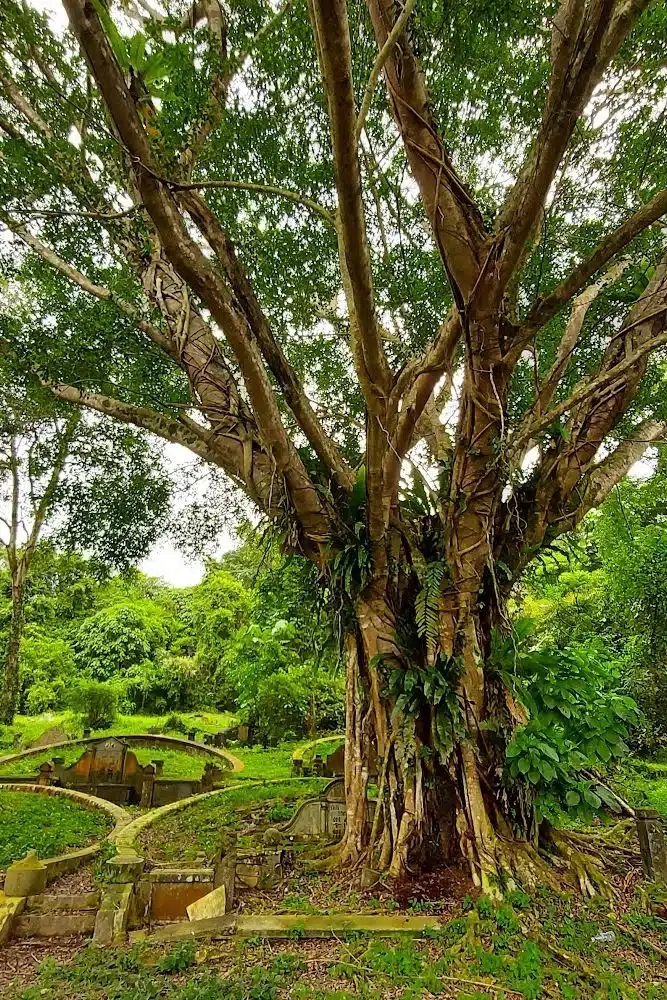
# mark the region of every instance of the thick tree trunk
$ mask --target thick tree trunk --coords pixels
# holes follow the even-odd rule
[[[412,870],[462,858],[468,863],[474,883],[486,891],[495,892],[500,882],[511,882],[515,874],[525,883],[537,863],[532,803],[522,785],[510,789],[503,781],[504,751],[521,713],[512,698],[485,663],[492,625],[489,616],[472,615],[456,623],[447,655],[455,657],[458,673],[453,670],[447,703],[452,709],[449,729],[425,690],[417,711],[409,714],[397,710],[395,697],[388,693],[388,675],[395,669],[411,670],[396,647],[394,616],[388,604],[378,598],[358,603],[358,634],[347,636],[347,719],[346,764],[347,826],[338,857],[343,864],[367,864],[396,877]],[[374,816],[365,804],[369,783],[378,787]],[[422,669],[421,676],[442,669],[441,660]],[[443,608],[441,618],[445,621],[449,613]]]
[[[23,580],[12,580],[12,607],[9,632],[4,663],[4,672],[2,696],[0,698],[0,720],[3,724],[11,725],[16,711],[18,697],[19,681],[20,645],[24,627],[24,605],[25,593]]]

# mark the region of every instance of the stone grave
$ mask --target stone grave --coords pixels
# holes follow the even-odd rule
[[[54,757],[52,761],[42,763],[39,768],[39,784],[75,788],[121,805],[138,804],[148,808],[160,806],[199,793],[203,784],[208,791],[223,778],[223,771],[210,763],[206,765],[203,780],[193,779],[171,779],[163,777],[163,761],[157,760],[144,766],[139,763],[136,756],[121,739],[109,737],[84,751],[80,758],[67,768],[63,757]]]
[[[344,780],[335,778],[325,788],[320,797],[303,802],[292,819],[281,830],[282,836],[307,839],[318,839],[322,838],[333,841],[341,839],[344,833],[346,814]],[[369,807],[373,807],[369,801]]]
[[[45,730],[35,741],[30,744],[30,748],[36,748],[69,741],[69,736],[61,726],[54,726]]]

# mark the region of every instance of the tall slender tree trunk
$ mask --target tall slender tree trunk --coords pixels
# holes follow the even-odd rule
[[[19,685],[20,646],[24,628],[24,614],[25,586],[20,574],[12,579],[12,604],[10,625],[4,662],[4,674],[2,695],[0,699],[0,720],[7,725],[12,725],[17,706]]]

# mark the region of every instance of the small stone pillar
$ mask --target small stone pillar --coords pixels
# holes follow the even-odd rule
[[[63,775],[65,768],[65,757],[52,757],[53,771],[53,777],[56,779],[61,779]]]
[[[245,744],[249,742],[249,728],[246,724],[242,724],[238,726],[237,732],[237,736],[238,742]]]
[[[224,735],[221,731],[214,734],[214,746],[220,748],[224,745]]]
[[[300,757],[292,760],[292,774],[295,776],[303,776],[303,761]]]
[[[204,734],[203,740],[205,745],[209,746],[213,745],[213,738],[212,734],[208,733]]]
[[[237,856],[237,835],[233,832],[226,832],[222,836],[214,865],[214,888],[225,885],[225,909],[228,913],[232,908],[234,902]]]
[[[85,728],[83,729],[82,738],[86,739],[90,738],[91,734],[91,729],[89,728]]]
[[[141,792],[140,806],[148,808],[152,806],[153,795],[156,767],[152,764],[148,764],[143,769],[143,774]]]
[[[54,769],[52,764],[49,762],[43,762],[39,767],[39,771],[38,784],[44,786],[49,786],[51,782],[51,777]]]
[[[323,756],[320,754],[315,754],[312,767],[312,774],[315,776],[322,776],[324,772],[325,765]]]
[[[667,884],[667,852],[661,818],[657,810],[652,808],[636,808],[636,820],[639,843],[645,875],[649,879]]]
[[[164,760],[156,759],[151,762],[155,768],[155,777],[158,778],[163,777],[164,771]]]
[[[133,849],[121,850],[121,852],[113,857],[107,863],[111,876],[111,880],[115,883],[134,883],[138,881],[143,873],[144,863],[144,858],[138,855]]]
[[[4,895],[10,897],[23,897],[36,895],[45,891],[47,880],[47,869],[45,864],[39,860],[36,852],[33,850],[28,852],[23,859],[14,863],[7,869],[4,887]]]
[[[196,741],[196,730],[193,729],[188,732],[188,740],[193,742]]]

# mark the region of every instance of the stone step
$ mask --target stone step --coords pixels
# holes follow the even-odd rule
[[[195,921],[174,923],[154,928],[152,933],[143,930],[130,933],[130,940],[170,941],[202,937],[227,937],[231,935],[242,937],[287,938],[328,938],[351,932],[366,933],[379,936],[392,936],[396,934],[420,935],[426,930],[439,930],[443,925],[437,917],[426,916],[366,915],[340,913],[326,916],[272,914],[239,916],[233,914]]]
[[[25,913],[15,918],[12,927],[12,936],[19,937],[48,937],[86,935],[92,934],[95,928],[96,910],[83,910],[85,911],[43,913],[39,912]]]
[[[87,893],[68,894],[50,894],[46,893],[26,898],[26,912],[45,912],[64,911],[68,912],[75,911],[95,910],[99,907],[100,899],[99,890]]]

